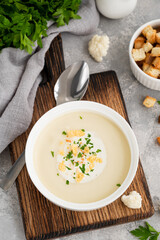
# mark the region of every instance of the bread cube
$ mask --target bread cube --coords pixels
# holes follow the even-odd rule
[[[146,37],[149,43],[150,42],[152,44],[154,44],[156,41],[156,30],[150,30],[146,33]]]
[[[143,48],[139,48],[141,49],[132,49],[132,55],[135,61],[141,61],[145,59],[146,55]]]
[[[152,65],[152,63],[155,58],[150,55],[152,54],[148,53],[146,54],[145,63],[146,63],[150,65],[151,63]]]
[[[156,42],[160,44],[160,32],[159,32],[157,33],[156,34]]]
[[[151,43],[147,42],[144,44],[143,43],[143,48],[146,53],[147,53],[152,50],[153,46]]]
[[[160,146],[160,137],[157,137],[157,141]]]
[[[151,56],[156,57],[160,56],[160,47],[154,47],[153,49],[152,47]]]
[[[134,44],[134,48],[137,49],[139,49],[143,47],[143,45],[145,42],[145,38],[143,37],[139,37],[135,40]]]
[[[152,63],[155,67],[156,68],[160,70],[160,57],[156,57]]]
[[[149,96],[146,96],[146,97],[143,102],[143,105],[148,108],[149,108],[153,107],[155,103],[157,100],[156,99]]]
[[[158,78],[160,74],[160,70],[154,67],[150,66],[145,72],[146,74],[152,77],[157,78]]]
[[[153,30],[152,26],[149,25],[147,26],[143,29],[142,33],[146,38],[146,33],[149,31],[153,31]]]
[[[142,68],[142,69],[145,73],[147,70],[150,66],[150,65],[144,62]]]

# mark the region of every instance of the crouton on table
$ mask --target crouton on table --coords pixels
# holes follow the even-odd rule
[[[157,100],[155,98],[148,96],[147,95],[143,102],[143,105],[148,108],[153,107],[155,103]]]

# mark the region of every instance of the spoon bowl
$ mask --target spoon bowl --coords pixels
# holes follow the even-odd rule
[[[87,63],[83,61],[78,61],[80,62],[76,62],[69,66],[60,76],[55,85],[54,90],[54,94],[57,105],[58,105],[65,102],[76,101],[82,99],[88,87],[89,81],[89,68]]]

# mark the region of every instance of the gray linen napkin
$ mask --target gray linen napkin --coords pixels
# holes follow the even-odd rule
[[[96,9],[94,0],[84,0],[79,11],[79,15],[83,18],[80,20],[71,20],[68,26],[65,26],[58,28],[53,24],[49,27],[48,32],[48,37],[43,39],[43,48],[37,52],[30,55],[27,53],[18,49],[10,48],[5,48],[0,55],[0,153],[6,148],[9,143],[13,141],[16,137],[24,132],[28,128],[31,121],[33,110],[34,101],[36,94],[37,89],[42,79],[40,73],[44,66],[44,62],[45,54],[49,47],[53,39],[61,32],[67,32],[78,35],[84,35],[92,33],[97,27],[99,23],[99,16]]]

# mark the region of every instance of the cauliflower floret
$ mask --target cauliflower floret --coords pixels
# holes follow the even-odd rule
[[[88,48],[90,54],[97,62],[101,62],[103,59],[103,57],[107,55],[107,53],[109,46],[109,39],[107,35],[102,36],[94,35],[96,36],[92,36],[94,37],[89,41]]]
[[[134,191],[132,191],[128,196],[124,195],[121,197],[121,200],[128,208],[137,209],[141,208],[142,199],[140,194],[138,192]]]

